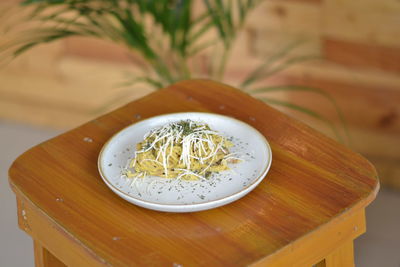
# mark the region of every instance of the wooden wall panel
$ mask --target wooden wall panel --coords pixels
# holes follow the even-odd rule
[[[127,49],[123,46],[119,44],[115,44],[108,40],[100,40],[91,38],[83,37],[71,37],[66,39],[65,40],[65,54],[73,56],[96,59],[114,62],[127,63],[132,63],[131,58],[133,57],[132,52]]]
[[[360,43],[337,40],[327,38],[323,40],[323,53],[326,59],[345,65],[352,66],[363,69],[364,68],[374,68],[378,70],[400,73],[400,46],[397,48],[380,46],[366,43]]]
[[[280,84],[294,84],[320,88],[335,100],[344,114],[349,124],[360,128],[373,129],[378,131],[396,134],[400,135],[400,88],[387,85],[382,85],[375,83],[371,83],[367,85],[355,83],[356,79],[352,83],[348,81],[333,79],[330,77],[319,76],[318,73],[313,73],[309,70],[307,76],[296,76],[287,74],[278,82],[273,82]],[[337,121],[336,113],[332,105],[323,97],[314,93],[297,92],[290,95],[292,101],[319,111],[332,120]]]
[[[399,12],[377,12],[379,11],[363,12],[361,8],[352,10],[334,6],[335,7],[325,7],[323,10],[323,35],[330,38],[346,40],[350,41],[370,43],[378,45],[385,45],[393,47],[397,47],[400,46],[400,39],[397,37],[400,35],[399,18]]]
[[[370,0],[354,0],[350,1],[346,0],[324,0],[324,5],[330,8],[339,8],[350,9],[357,12],[372,13],[377,12],[381,13],[386,12],[384,13],[399,14],[396,12],[400,12],[400,4],[398,0],[386,0],[382,1]]]
[[[246,30],[248,34],[247,38],[249,38],[248,48],[254,56],[265,56],[274,52],[281,47],[286,46],[290,43],[298,41],[304,41],[304,43],[293,51],[294,55],[315,54],[319,54],[320,50],[320,33],[321,7],[316,2],[290,1],[264,1],[262,5],[249,16]]]
[[[312,35],[319,34],[321,30],[319,21],[321,20],[321,5],[313,4],[295,1],[270,1],[263,1],[261,5],[251,13],[248,19],[246,27],[252,27],[264,29],[268,28],[277,30],[278,31],[282,31],[288,34],[301,32],[305,34]]]

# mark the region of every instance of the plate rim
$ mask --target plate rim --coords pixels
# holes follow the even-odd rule
[[[246,195],[248,189],[250,193],[266,176],[272,164],[272,149],[267,139],[262,133],[252,126],[238,119],[217,113],[205,112],[176,112],[174,113],[169,113],[153,116],[131,124],[121,129],[115,133],[105,142],[100,151],[97,162],[99,173],[104,183],[115,193],[125,200],[133,204],[146,208],[161,211],[165,211],[169,212],[171,210],[164,210],[156,209],[157,207],[162,208],[170,208],[175,209],[180,208],[184,209],[199,208],[199,209],[190,211],[198,211],[207,209],[202,206],[211,206],[210,209],[225,205],[237,200]],[[204,202],[193,204],[195,203],[187,204],[166,204],[144,200],[135,197],[126,193],[115,186],[107,179],[102,168],[101,161],[104,155],[104,151],[108,146],[119,134],[136,125],[152,119],[177,115],[188,115],[186,114],[197,115],[210,115],[229,119],[241,124],[257,133],[266,146],[269,159],[262,172],[253,182],[242,188],[238,191],[230,195]],[[139,205],[128,200],[129,198],[146,206]],[[218,202],[224,201],[224,200],[229,202],[218,205]],[[234,196],[238,196],[239,198],[231,200]],[[148,205],[153,206],[151,208],[146,205]],[[177,213],[177,210],[172,211]],[[217,203],[217,206],[213,205]]]

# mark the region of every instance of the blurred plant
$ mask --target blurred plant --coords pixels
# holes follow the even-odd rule
[[[0,44],[0,53],[4,61],[7,56],[14,57],[39,44],[53,41],[70,36],[85,36],[103,39],[122,44],[141,57],[142,75],[135,75],[128,82],[129,84],[146,83],[157,89],[178,81],[200,75],[219,81],[223,81],[228,59],[232,57],[231,53],[232,47],[250,11],[259,5],[262,0],[205,0],[201,1],[185,0],[26,0],[21,3],[27,10],[27,14],[18,24],[27,24],[12,38]],[[339,140],[344,140],[331,122],[320,114],[301,106],[267,97],[265,93],[280,91],[300,91],[317,93],[330,101],[344,124],[343,117],[334,100],[321,90],[302,86],[256,86],[262,81],[298,62],[315,58],[315,56],[288,57],[289,52],[300,43],[295,42],[264,59],[262,63],[244,79],[238,87],[252,95],[268,103],[299,111],[327,124],[332,128]],[[200,66],[196,59],[204,53],[210,56],[201,72],[194,70]]]

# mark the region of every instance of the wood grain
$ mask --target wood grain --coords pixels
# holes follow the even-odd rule
[[[324,226],[301,238],[293,242],[288,246],[281,250],[255,263],[252,267],[272,266],[276,267],[299,266],[310,267],[317,263],[317,267],[323,267],[332,262],[332,258],[336,260],[341,260],[349,262],[349,257],[352,261],[354,257],[350,257],[352,249],[347,249],[349,243],[352,244],[354,239],[365,231],[365,215],[363,210],[344,217],[339,217],[332,220]],[[339,253],[343,251],[347,252],[347,254]],[[348,267],[346,264],[340,267]]]
[[[346,242],[345,244],[340,247],[339,247],[333,252],[329,255],[328,254],[327,258],[317,264],[315,267],[345,267],[343,266],[350,267],[354,267],[354,253],[353,242]]]
[[[326,0],[322,6],[321,35],[322,39],[326,37],[338,40],[344,40],[369,45],[371,44],[386,47],[399,48],[400,44],[399,36],[400,30],[398,23],[399,10],[400,10],[399,4],[395,0],[379,1],[368,0],[366,1],[353,1],[331,0]]]
[[[338,248],[325,259],[325,266],[328,267],[344,267],[342,266],[350,267],[354,267],[354,255],[353,242],[346,242],[345,244]]]
[[[37,267],[65,267],[66,265],[61,262],[55,257],[46,249],[40,244],[36,241],[34,241],[34,245],[35,265]]]
[[[18,198],[23,199],[36,219],[53,226],[54,231],[72,238],[64,238],[64,242],[75,248],[78,255],[90,255],[93,264],[120,266],[132,265],[151,266],[170,266],[177,263],[186,266],[242,266],[261,261],[299,247],[299,240],[315,239],[320,230],[334,228],[341,220],[353,227],[359,220],[349,223],[351,218],[363,215],[363,209],[375,198],[379,185],[374,167],[364,158],[323,135],[231,87],[206,80],[192,80],[178,83],[134,102],[37,146],[20,156],[13,164],[9,171],[10,183]],[[252,192],[240,200],[226,206],[207,211],[185,214],[161,213],[134,206],[113,194],[102,181],[97,170],[97,158],[102,145],[115,133],[130,124],[155,115],[182,111],[206,111],[228,115],[248,123],[258,129],[270,142],[273,152],[273,163],[267,178]],[[68,265],[78,257],[51,252]],[[364,231],[361,224],[353,237]],[[90,137],[94,142],[85,142],[84,137]],[[39,229],[39,224],[30,228]],[[59,242],[50,246],[56,248]],[[28,229],[27,233],[36,234]]]
[[[119,44],[113,43],[110,41],[100,40],[91,38],[83,37],[72,37],[65,39],[65,54],[68,55],[87,58],[91,58],[109,61],[119,62],[127,64],[128,63],[132,63],[131,58],[136,56],[135,54]]]
[[[330,38],[326,38],[322,40],[323,53],[326,59],[345,65],[361,68],[373,68],[385,71],[399,73],[400,71],[400,47],[388,47],[360,42],[356,42],[341,40]]]

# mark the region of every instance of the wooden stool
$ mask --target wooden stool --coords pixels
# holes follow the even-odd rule
[[[188,266],[320,266],[354,266],[353,249],[353,240],[365,231],[365,208],[376,196],[379,186],[375,169],[366,159],[308,127],[240,91],[225,85],[205,80],[191,80],[178,83],[143,98],[39,145],[26,152],[15,161],[9,171],[10,184],[17,197],[19,226],[34,239],[36,266]],[[267,137],[273,150],[273,164],[265,180],[253,191],[243,198],[229,205],[206,211],[182,214],[156,212],[135,206],[123,200],[109,190],[100,177],[97,168],[97,157],[103,145],[112,135],[126,126],[146,118],[161,114],[188,111],[207,111],[231,116],[251,124]]]

